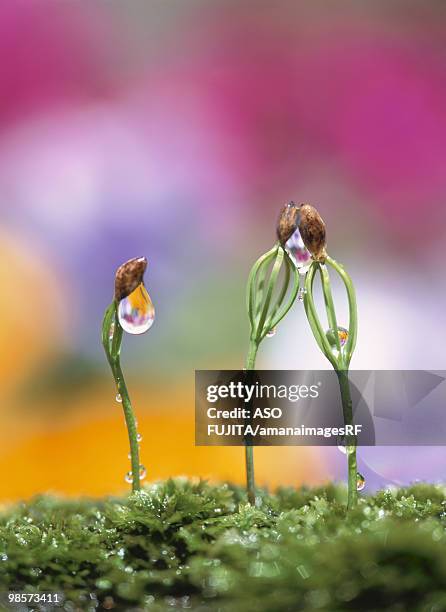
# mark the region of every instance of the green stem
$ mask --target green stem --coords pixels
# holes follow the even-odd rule
[[[307,317],[318,345],[332,365],[338,377],[343,411],[343,417],[345,425],[353,425],[353,414],[350,387],[348,376],[348,369],[353,351],[355,347],[357,332],[357,315],[355,294],[352,281],[341,265],[328,256],[326,261],[340,276],[346,288],[348,297],[350,318],[349,325],[349,336],[346,346],[341,348],[338,333],[337,320],[328,271],[325,265],[313,262],[307,275],[306,282],[307,291],[304,300]],[[347,507],[350,511],[357,503],[357,471],[356,440],[354,436],[346,439],[346,449],[348,464],[348,496]],[[320,271],[325,306],[330,327],[334,333],[336,352],[331,346],[323,329],[315,307],[313,292],[313,284],[316,268]]]
[[[255,365],[258,348],[258,344],[255,340],[251,339],[250,341],[248,353],[246,361],[246,370],[253,370],[255,369]]]
[[[120,354],[123,331],[118,319],[117,308],[116,302],[114,300],[111,305],[107,308],[104,318],[102,330],[102,342],[115,380],[117,391],[121,397],[128,434],[130,447],[132,478],[132,491],[140,491],[140,477],[139,473],[140,465],[136,422],[120,362]],[[110,334],[113,327],[113,335]]]
[[[258,323],[258,328],[259,332],[257,336],[259,340],[263,339],[266,334],[270,330],[265,327],[265,323],[273,294],[284,257],[284,250],[278,246],[276,252],[276,258],[271,273],[265,295],[265,299]]]
[[[253,452],[253,445],[246,445],[245,448],[246,477],[247,489],[247,495],[248,501],[251,505],[255,505],[256,500],[255,493],[254,463]]]
[[[249,444],[245,444],[245,453],[246,475],[247,496],[249,504],[255,505],[256,498],[255,491],[254,461],[253,450],[253,446]],[[258,348],[258,343],[254,340],[250,340],[248,353],[246,361],[246,371],[255,370],[255,364]]]
[[[260,257],[254,264],[248,277],[247,290],[247,307],[250,324],[250,341],[246,364],[246,370],[254,370],[256,357],[260,343],[265,337],[285,316],[293,304],[299,289],[299,275],[285,250],[280,244],[276,243],[272,249]],[[248,500],[251,504],[255,504],[255,489],[253,448],[249,441],[245,439],[245,448],[247,491]],[[279,276],[283,269],[283,277]],[[289,287],[292,278],[292,288]]]
[[[347,509],[350,510],[356,506],[358,497],[357,490],[357,468],[356,445],[356,440],[355,436],[348,436],[345,441],[345,445],[348,463],[348,494]],[[348,370],[342,370],[337,372],[341,395],[343,411],[344,421],[346,425],[353,425],[353,415],[352,402],[348,374]]]

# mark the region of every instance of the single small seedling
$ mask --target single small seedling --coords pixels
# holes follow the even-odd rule
[[[246,362],[246,371],[254,370],[259,346],[265,337],[271,337],[275,334],[277,326],[293,305],[299,290],[299,275],[297,267],[290,256],[281,243],[280,238],[273,248],[261,256],[254,264],[249,275],[247,286],[247,308],[250,325],[250,334],[249,347]],[[253,447],[249,440],[245,440],[245,450],[247,489],[248,500],[251,504],[255,504],[255,489]],[[278,224],[279,228],[287,225],[286,211],[281,213]]]
[[[116,401],[122,403],[128,433],[130,448],[131,470],[126,474],[125,479],[132,487],[133,491],[140,491],[140,481],[146,476],[146,471],[139,459],[139,444],[143,437],[137,432],[137,426],[128,391],[122,371],[120,361],[120,354],[123,331],[132,334],[141,334],[147,331],[153,324],[155,315],[154,306],[144,285],[143,278],[147,265],[147,259],[143,257],[129,260],[119,267],[115,276],[115,293],[113,301],[106,309],[102,325],[102,343],[115,380],[117,392]]]
[[[326,249],[326,231],[324,222],[316,209],[312,205],[304,204],[298,207],[294,205],[289,213],[294,223],[294,232],[299,232],[305,246],[311,254],[312,259],[305,278],[304,304],[307,317],[317,344],[332,365],[336,372],[339,384],[342,403],[344,424],[353,425],[353,411],[348,372],[357,337],[357,310],[355,292],[352,280],[343,267],[328,255]],[[357,491],[363,489],[365,485],[364,477],[357,471],[356,444],[356,436],[348,436],[345,440],[345,451],[348,461],[348,510],[357,504]],[[338,325],[330,281],[328,267],[332,268],[340,277],[346,289],[349,309],[349,325],[347,329]],[[314,298],[314,283],[316,272],[320,275],[329,329],[324,330],[316,310]],[[284,234],[283,239],[287,240],[288,236]]]

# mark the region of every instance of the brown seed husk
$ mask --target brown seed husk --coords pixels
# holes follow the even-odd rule
[[[118,303],[123,299],[129,295],[142,283],[144,274],[147,267],[147,259],[144,257],[140,257],[131,259],[124,263],[117,269],[115,277],[115,299]]]
[[[277,236],[282,246],[286,243],[296,230],[299,212],[299,208],[292,200],[282,208],[277,224]]]
[[[325,224],[318,212],[314,207],[309,204],[302,204],[299,209],[298,222],[299,230],[304,244],[311,254],[314,260],[324,262],[327,256],[326,247],[326,231]]]

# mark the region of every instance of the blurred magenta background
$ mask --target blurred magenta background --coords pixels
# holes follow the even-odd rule
[[[0,8],[0,267],[3,290],[0,305],[1,438],[0,467],[4,475],[0,497],[9,500],[48,490],[74,495],[114,493],[126,489],[123,476],[128,468],[126,430],[100,343],[101,318],[112,296],[115,268],[129,257],[146,255],[150,261],[145,281],[156,307],[157,320],[147,336],[124,339],[123,359],[143,439],[142,457],[150,479],[182,474],[244,481],[243,449],[194,447],[194,369],[241,368],[247,347],[248,328],[245,310],[245,283],[253,260],[272,246],[278,209],[289,199],[316,204],[327,223],[329,252],[349,269],[358,291],[360,334],[352,368],[444,369],[445,323],[446,84],[445,5],[438,1],[269,3],[180,1],[126,3],[4,2]],[[314,483],[344,476],[344,459],[337,449],[265,448],[256,450],[257,482],[268,485]],[[443,449],[398,449],[361,450],[361,467],[370,488],[389,482],[407,482],[418,477],[440,478],[444,473]],[[264,368],[329,368],[311,337],[299,304],[272,338],[262,344],[257,365]]]

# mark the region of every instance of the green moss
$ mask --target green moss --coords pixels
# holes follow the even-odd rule
[[[124,499],[70,502],[42,496],[12,508],[0,516],[0,591],[61,591],[76,605],[66,608],[87,610],[114,604],[116,609],[146,609],[155,611],[176,608],[229,611],[342,610],[446,610],[446,577],[445,490],[439,486],[419,485],[362,498],[358,507],[345,519],[345,490],[339,486],[311,489],[280,488],[274,495],[262,491],[256,508],[246,505],[243,489],[227,485],[218,486],[181,480],[169,480]]]

